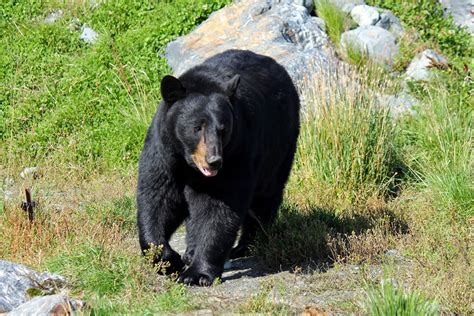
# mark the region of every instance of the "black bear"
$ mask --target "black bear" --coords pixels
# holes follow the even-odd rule
[[[162,100],[148,130],[140,159],[137,194],[139,240],[143,253],[152,245],[163,245],[161,254],[156,260],[170,261],[167,273],[179,272],[178,281],[187,284],[210,286],[216,278],[221,276],[226,258],[243,256],[246,252],[249,244],[260,226],[271,223],[282,201],[283,190],[293,163],[299,129],[299,97],[292,81],[285,69],[271,58],[242,50],[229,50],[210,58],[201,64],[192,68],[179,77],[165,76],[161,83]],[[169,245],[170,235],[185,221],[187,249],[182,259]],[[242,229],[238,245],[232,249],[240,228]]]

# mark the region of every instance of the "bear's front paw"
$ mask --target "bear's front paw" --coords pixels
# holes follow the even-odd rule
[[[196,271],[191,267],[187,268],[184,272],[180,274],[177,281],[180,283],[183,283],[187,285],[210,286],[213,284],[215,277],[207,274]]]

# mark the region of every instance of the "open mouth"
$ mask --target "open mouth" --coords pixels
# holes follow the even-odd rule
[[[212,177],[217,175],[218,171],[219,170],[212,170],[208,168],[204,167],[198,166],[198,168],[204,176],[208,177]]]

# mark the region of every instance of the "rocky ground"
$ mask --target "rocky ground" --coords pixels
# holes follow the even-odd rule
[[[200,309],[187,314],[209,315],[231,311],[252,312],[252,308],[266,306],[271,312],[280,311],[284,313],[299,313],[307,311],[307,315],[340,315],[359,311],[365,294],[364,289],[366,282],[384,279],[382,265],[357,265],[353,264],[337,265],[322,264],[318,265],[295,267],[288,269],[270,269],[254,257],[234,259],[226,263],[224,273],[220,282],[208,288],[194,287],[189,288],[192,300]],[[8,311],[8,315],[23,315],[27,314],[44,315],[52,313],[66,314],[82,309],[86,303],[72,298],[68,295],[68,281],[60,276],[46,272],[40,273],[21,265],[0,260],[0,314]],[[409,260],[405,259],[395,250],[385,252],[384,261],[389,262],[392,268],[403,273],[409,273],[411,264]],[[174,249],[181,253],[185,250],[185,232],[179,231],[173,237],[171,243]]]
[[[383,270],[381,265],[334,265],[326,264],[297,266],[290,269],[270,269],[254,257],[247,257],[228,261],[225,266],[225,271],[222,277],[222,283],[208,288],[190,288],[200,305],[206,308],[205,314],[210,314],[217,311],[237,311],[236,307],[254,304],[270,304],[275,311],[275,305],[285,312],[302,312],[306,309],[313,309],[327,315],[337,315],[360,310],[359,301],[363,300],[365,282],[383,279]],[[384,256],[384,260],[392,265],[393,269],[402,271],[406,274],[410,269],[410,261],[404,258],[395,250],[388,250]],[[185,232],[178,232],[173,237],[172,244],[180,253],[184,252],[185,246],[184,240]]]

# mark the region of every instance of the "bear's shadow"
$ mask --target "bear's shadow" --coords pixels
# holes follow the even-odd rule
[[[393,234],[407,233],[407,224],[388,209],[379,209],[374,214],[366,215],[338,216],[334,210],[322,208],[318,208],[302,211],[293,206],[283,205],[280,209],[278,217],[273,226],[265,228],[265,232],[259,235],[255,244],[253,256],[227,260],[222,277],[222,282],[234,280],[244,277],[255,278],[287,271],[291,273],[295,271],[311,273],[315,271],[324,272],[334,266],[337,249],[327,243],[329,237],[340,236],[340,242],[344,243],[346,236],[362,235],[380,225],[381,218],[385,227],[390,226]]]

